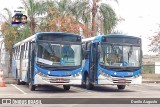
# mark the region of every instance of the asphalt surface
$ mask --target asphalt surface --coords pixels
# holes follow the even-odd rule
[[[68,91],[64,91],[63,87],[61,86],[41,86],[36,88],[36,91],[30,91],[28,87],[28,85],[22,85],[10,84],[6,84],[6,87],[0,87],[0,98],[120,98],[118,99],[127,98],[159,98],[160,100],[160,84],[154,83],[144,83],[140,85],[134,85],[128,86],[123,90],[118,90],[116,86],[109,85],[107,86],[96,86],[95,85],[94,90],[85,90],[87,89],[80,87],[82,86],[71,86],[71,89]],[[52,107],[82,107],[86,106],[86,105],[82,105],[86,102],[81,102],[82,104],[70,104],[72,105],[66,104],[68,105],[64,104],[44,105],[40,105],[43,107],[43,106]],[[115,107],[126,107],[130,106],[130,107],[134,106],[138,107],[140,106],[151,107],[147,104],[148,105],[140,104],[134,104],[130,105],[124,104],[125,105],[116,104]],[[113,104],[99,104],[101,105],[93,104],[87,104],[87,106],[88,107],[103,107],[105,106],[110,107],[112,106],[113,107]],[[157,104],[153,106],[156,107],[160,107],[160,104]],[[35,105],[33,106],[38,106],[39,107],[39,105]]]

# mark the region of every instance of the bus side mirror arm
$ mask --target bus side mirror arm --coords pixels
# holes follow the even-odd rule
[[[89,54],[89,51],[85,50],[84,52],[83,50],[83,59],[87,59]]]
[[[101,45],[99,43],[98,48],[98,60],[100,57],[101,52],[102,48],[101,50]]]

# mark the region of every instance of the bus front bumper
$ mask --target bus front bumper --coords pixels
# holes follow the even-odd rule
[[[125,78],[121,77],[104,77],[103,75],[99,75],[98,80],[98,84],[103,85],[124,85],[137,84],[141,84],[142,82],[142,76],[141,75],[137,77],[126,77],[128,78],[124,77]]]
[[[81,85],[82,81],[82,75],[77,76],[75,77],[71,76],[65,77],[54,77],[56,76],[43,77],[37,74],[36,73],[34,80],[34,85]]]

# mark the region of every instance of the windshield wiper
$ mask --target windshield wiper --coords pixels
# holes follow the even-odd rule
[[[131,46],[128,53],[128,62],[129,64],[129,59],[131,56],[133,52],[133,50],[132,46]]]
[[[52,55],[55,55],[54,51],[53,51],[49,42],[47,42],[51,51]]]

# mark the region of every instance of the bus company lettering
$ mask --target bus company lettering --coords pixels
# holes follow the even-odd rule
[[[12,104],[42,104],[41,100],[23,100],[17,99],[19,100],[13,99],[12,102]]]

